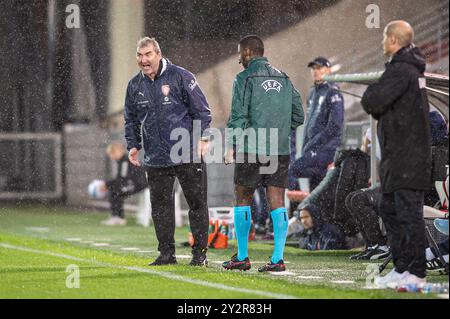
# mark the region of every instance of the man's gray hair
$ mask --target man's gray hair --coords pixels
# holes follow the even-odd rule
[[[147,46],[151,44],[154,48],[156,53],[161,53],[161,50],[159,44],[156,40],[155,38],[146,37],[142,37],[144,38],[139,39],[137,43],[137,50],[138,50]]]

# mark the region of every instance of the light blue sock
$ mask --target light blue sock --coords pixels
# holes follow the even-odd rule
[[[237,257],[239,261],[243,261],[244,259],[248,257],[248,241],[249,233],[251,226],[251,210],[250,206],[238,206],[234,208],[234,224],[238,246],[238,255]]]
[[[273,222],[274,238],[274,249],[273,254],[271,260],[273,263],[277,263],[281,260],[283,260],[284,249],[286,241],[288,226],[288,218],[286,208],[282,207],[274,210],[271,214]]]

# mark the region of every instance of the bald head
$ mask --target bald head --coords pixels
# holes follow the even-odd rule
[[[385,33],[389,36],[393,36],[397,38],[399,42],[399,44],[403,47],[408,45],[412,43],[414,39],[414,33],[413,29],[410,24],[405,21],[399,20],[395,21],[393,21],[388,24],[385,29]]]
[[[396,20],[388,23],[384,30],[384,38],[383,42],[385,54],[388,55],[392,55],[402,48],[411,44],[414,40],[414,31],[410,24],[405,21],[401,20]]]

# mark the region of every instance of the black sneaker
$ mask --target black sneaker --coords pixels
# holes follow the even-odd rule
[[[446,265],[442,264],[441,260],[439,258],[435,258],[435,259],[426,262],[426,269],[429,270],[438,270],[445,269],[446,267]],[[447,266],[448,268],[448,263]]]
[[[279,263],[274,263],[271,261],[268,263],[258,268],[258,272],[282,272],[286,270],[286,267],[283,260],[281,260],[277,262]]]
[[[386,248],[382,248],[381,246],[377,245],[368,248],[366,253],[363,255],[355,259],[360,260],[377,260],[386,258],[390,255],[390,251]]]
[[[365,249],[367,250],[362,251],[357,254],[353,255],[348,258],[351,260],[358,260],[359,258],[360,257],[368,253],[369,249]]]
[[[243,260],[244,261],[239,261],[237,258],[237,254],[236,254],[234,255],[233,255],[230,261],[227,261],[222,264],[223,267],[228,270],[237,270],[246,271],[250,269],[251,269],[251,265],[250,261],[248,257]]]
[[[208,262],[206,254],[206,251],[202,252],[195,252],[193,253],[193,257],[189,265],[192,266],[208,266]]]
[[[160,255],[155,261],[149,264],[149,266],[157,266],[168,265],[172,265],[177,264],[177,260],[175,255]]]

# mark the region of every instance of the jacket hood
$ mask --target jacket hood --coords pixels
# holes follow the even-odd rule
[[[416,46],[412,44],[399,50],[393,57],[390,63],[394,63],[401,62],[410,64],[414,66],[422,73],[425,71],[426,67],[426,60],[424,56],[421,52],[419,48],[415,47]]]
[[[313,230],[317,230],[321,229],[321,228],[324,223],[324,222],[320,213],[320,209],[314,204],[307,202],[309,203],[303,204],[305,205],[300,204],[299,206],[299,210],[304,210],[302,209],[309,211],[313,224]]]

